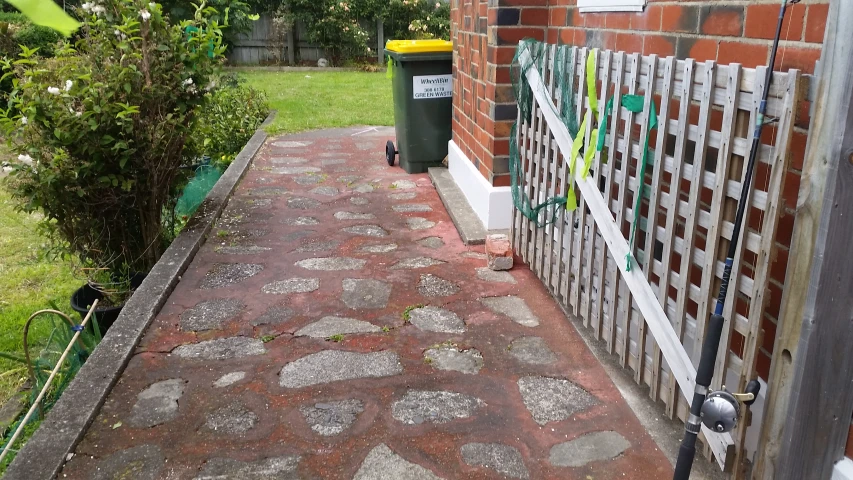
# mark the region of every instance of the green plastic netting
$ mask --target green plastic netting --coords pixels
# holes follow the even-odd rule
[[[540,72],[544,72],[547,44],[528,39],[519,44],[511,68],[511,76],[519,111],[519,120],[512,126],[510,142],[510,160],[511,188],[514,205],[521,213],[539,228],[555,222],[562,206],[573,211],[577,206],[577,199],[573,186],[576,176],[576,158],[583,158],[584,162],[578,174],[582,178],[586,178],[591,168],[594,152],[601,152],[601,162],[607,162],[607,154],[603,152],[609,115],[613,107],[614,99],[609,97],[603,110],[599,110],[595,73],[597,68],[593,51],[586,60],[586,74],[587,97],[590,106],[584,113],[583,120],[579,126],[574,101],[575,76],[574,67],[577,63],[571,46],[564,45],[556,47],[551,81],[558,89],[554,104],[548,102],[542,107],[552,109],[566,127],[574,141],[567,159],[570,179],[566,196],[554,196],[536,204],[525,194],[523,182],[524,169],[520,155],[517,134],[520,123],[530,123],[533,109],[533,94],[526,76],[530,68],[536,68]],[[647,166],[652,157],[649,153],[649,142],[651,133],[657,126],[657,117],[654,102],[649,101],[642,156],[638,163],[638,177],[644,179]],[[628,241],[629,249],[633,250],[645,185],[642,180],[638,185],[633,218]],[[620,107],[634,113],[643,113],[645,98],[641,95],[621,95]],[[632,254],[628,253],[626,270],[630,272],[632,265]],[[589,131],[589,144],[584,145],[584,136],[578,134]],[[522,66],[522,56],[529,59]]]
[[[209,165],[202,165],[197,169],[193,178],[189,181],[175,207],[175,213],[178,218],[184,217],[189,218],[201,204],[223,173],[216,167]]]
[[[509,166],[511,177],[511,192],[515,207],[539,228],[556,221],[560,207],[566,205],[568,197],[560,196],[551,197],[535,205],[523,191],[522,181],[524,172],[519,151],[517,134],[520,123],[516,122],[511,129]],[[530,122],[533,108],[533,94],[527,79],[527,71],[531,68],[536,68],[542,72],[546,58],[546,44],[527,38],[519,44],[511,66],[511,75],[514,93],[516,98],[522,122]],[[579,130],[578,121],[575,113],[574,86],[574,66],[576,62],[571,46],[561,45],[556,48],[556,58],[555,67],[552,73],[558,94],[557,103],[557,114],[574,139]],[[525,65],[521,65],[520,57],[526,50],[531,60]]]

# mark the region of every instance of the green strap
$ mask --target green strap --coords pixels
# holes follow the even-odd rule
[[[584,180],[588,176],[596,149],[594,148],[586,148],[585,152],[584,161],[584,168],[582,172],[582,177]],[[599,133],[599,129],[593,129],[590,135],[589,145],[591,146],[597,144],[597,140]]]
[[[612,97],[607,100],[604,111],[602,113],[600,121],[600,128],[603,129],[604,133],[598,136],[597,148],[595,149],[598,151],[602,151],[604,147],[605,142],[607,125],[609,115],[612,113],[614,97]]]
[[[388,58],[387,63],[386,78],[391,79],[393,78],[393,61],[392,59],[389,55]]]
[[[573,141],[569,163],[569,182],[566,206],[566,210],[573,211],[577,208],[577,199],[574,187],[574,182],[575,176],[574,174],[576,161],[580,151],[583,146],[583,134],[590,119],[591,113],[588,109],[579,128],[578,132]]]
[[[590,51],[587,57],[586,69],[587,93],[587,97],[590,107],[586,112],[578,131],[573,141],[569,164],[570,178],[566,207],[567,211],[574,211],[577,207],[577,200],[574,188],[574,173],[576,161],[583,144],[584,136],[588,123],[594,121],[592,117],[594,116],[598,117],[598,104],[595,74],[595,60],[594,51]],[[590,169],[595,149],[588,147],[597,144],[598,132],[597,128],[591,131],[589,144],[584,149],[584,165],[581,174],[581,179],[586,179]],[[591,71],[594,75],[589,75]]]
[[[596,80],[595,61],[594,50],[591,50],[588,55],[587,60],[586,67],[587,95],[591,110],[596,114],[598,111],[598,102],[596,88]],[[590,76],[590,72],[594,73]]]
[[[647,121],[647,134],[644,142],[643,153],[641,161],[640,170],[638,174],[638,189],[636,193],[636,200],[633,212],[633,218],[629,240],[629,252],[626,256],[627,263],[626,267],[626,271],[631,271],[632,265],[632,255],[636,230],[640,217],[640,211],[643,195],[645,172],[649,150],[648,146],[652,130],[657,128],[658,122],[656,110],[654,103],[652,101]],[[631,112],[640,114],[643,110],[644,97],[639,95],[627,95],[622,97],[622,106]],[[626,177],[625,182],[629,181]]]
[[[596,85],[596,76],[594,51],[590,51],[587,58],[586,70],[587,88],[587,98],[593,115],[599,122],[599,127],[601,116],[598,110],[598,97]],[[595,128],[590,132],[590,141],[585,149],[584,162],[584,167],[581,173],[581,178],[586,179],[590,170],[595,149],[590,147],[597,144],[599,128]],[[582,131],[579,131],[578,135],[582,135]]]

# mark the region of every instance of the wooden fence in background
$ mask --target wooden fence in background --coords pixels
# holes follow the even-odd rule
[[[232,43],[226,54],[229,64],[237,66],[242,65],[295,64],[299,62],[315,62],[325,55],[322,48],[307,41],[308,35],[305,25],[298,21],[293,31],[286,31],[276,26],[270,14],[262,14],[258,20],[254,22],[251,31],[239,35]],[[377,55],[377,62],[383,64],[384,35],[382,21],[366,20],[360,22],[363,28],[369,33],[370,37],[368,44]]]
[[[292,63],[296,58],[304,61],[315,62],[323,56],[322,49],[302,39],[307,38],[307,32],[303,24],[297,24],[294,32],[287,33],[276,28],[271,15],[263,13],[258,20],[253,23],[252,31],[238,35],[227,52],[228,62],[233,65],[255,65]]]

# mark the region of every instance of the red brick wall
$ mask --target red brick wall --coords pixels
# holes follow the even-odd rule
[[[768,59],[779,11],[779,0],[726,1],[688,0],[650,0],[642,13],[579,13],[576,0],[452,0],[451,23],[455,46],[453,139],[487,179],[497,186],[508,185],[508,149],[510,128],[516,115],[509,68],[518,40],[529,37],[555,43],[695,59],[699,61],[714,60],[723,64],[740,63],[745,67],[764,65]],[[792,147],[792,162],[784,183],[785,209],[779,225],[768,305],[763,323],[764,335],[757,368],[762,378],[768,376],[784,282],[809,121],[806,103],[799,110]],[[783,42],[777,56],[775,69],[796,68],[810,75],[820,55],[829,0],[804,0],[789,7],[782,33]]]
[[[453,140],[476,166],[484,177],[496,186],[509,186],[508,163],[510,130],[516,116],[516,111],[509,70],[518,40],[529,37],[544,40],[548,22],[547,0],[520,0],[521,4],[539,5],[537,8],[502,8],[503,0],[451,0],[451,38],[454,44]],[[535,28],[520,28],[521,22],[536,24]]]
[[[766,64],[777,22],[779,9],[779,0],[763,0],[751,1],[651,0],[643,13],[580,13],[576,6],[576,0],[550,0],[550,19],[547,37],[549,41],[664,56],[674,55],[679,58],[693,58],[698,61],[715,60],[722,64],[741,63],[745,68]],[[777,58],[776,69],[798,68],[805,73],[813,73],[815,61],[819,59],[829,0],[807,0],[789,7],[782,32],[783,43]]]

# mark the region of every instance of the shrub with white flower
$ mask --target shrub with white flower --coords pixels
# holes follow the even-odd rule
[[[391,38],[410,39],[449,38],[450,28],[449,16],[450,12],[449,2],[438,1],[434,4],[430,2],[421,2],[417,0],[391,0],[388,7],[392,13],[387,17],[392,21],[390,26],[386,20],[385,32],[387,36],[390,30]],[[407,19],[406,23],[398,28],[404,28],[405,32],[395,34],[395,23],[402,19]]]
[[[372,28],[372,24],[361,25],[358,20],[364,15],[364,0],[290,0],[287,5],[286,12],[282,14],[286,17],[281,23],[292,24],[299,19],[307,28],[308,40],[321,46],[325,53],[325,57],[334,65],[340,65],[343,61],[356,55],[362,55],[366,52],[369,33],[365,30],[365,26]]]
[[[375,27],[373,19],[378,18],[383,19],[385,38],[403,39],[422,38],[448,38],[450,33],[449,22],[449,2],[442,1],[398,0],[289,0],[274,16],[274,24],[291,25],[298,21],[307,27],[308,40],[321,46],[332,64],[339,65],[346,60],[372,57],[369,42]]]
[[[7,60],[0,62],[4,74],[10,71],[19,79],[9,97],[10,109],[0,111],[0,128],[20,160],[5,181],[18,206],[28,212],[41,211],[45,217],[43,225],[56,245],[81,259],[84,264],[119,269],[125,264],[137,271],[148,271],[168,245],[162,236],[164,208],[186,160],[183,151],[204,98],[195,86],[209,84],[223,57],[221,25],[210,19],[214,12],[209,8],[198,9],[194,19],[173,25],[146,0],[96,0],[82,4],[77,14],[84,24],[73,41],[59,48],[56,59],[45,60],[25,51],[17,62]],[[28,160],[39,169],[24,166]]]

